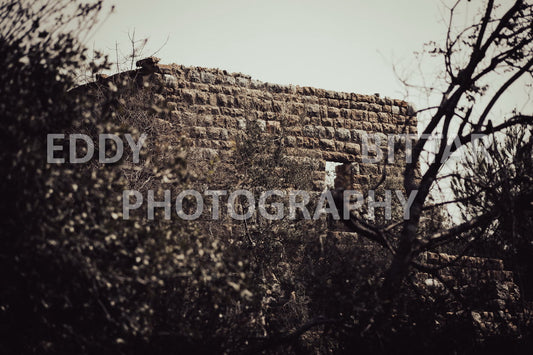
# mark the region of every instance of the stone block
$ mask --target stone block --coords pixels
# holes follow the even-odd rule
[[[218,94],[217,97],[217,104],[218,106],[227,107],[228,105],[228,98],[223,94]]]
[[[315,127],[316,126],[309,125],[307,125],[303,127],[302,132],[304,136],[309,137],[318,137],[318,132]]]
[[[340,108],[340,117],[341,117],[345,119],[349,119],[350,117],[350,111],[347,109],[342,108],[341,110]]]
[[[199,138],[203,139],[207,137],[207,131],[205,127],[192,127],[191,136],[193,138]]]
[[[360,146],[359,144],[351,143],[347,142],[346,144],[345,142],[344,150],[346,153],[353,154],[359,156],[360,156]]]
[[[318,125],[319,126],[315,126],[319,138],[332,138],[331,136],[327,134],[327,131],[325,127]]]
[[[340,116],[340,110],[338,108],[334,107],[328,107],[327,112],[327,117],[332,118],[336,118]]]
[[[267,126],[266,123],[266,121],[261,119],[259,119],[255,121],[257,124],[257,125],[261,131],[265,131]]]
[[[378,122],[379,118],[378,114],[370,111],[371,112],[367,112],[367,120],[366,118],[367,123],[369,123]]]
[[[194,104],[195,102],[195,97],[196,95],[194,91],[190,90],[182,90],[181,93],[182,100],[186,103],[190,105]]]
[[[288,112],[292,115],[300,115],[305,113],[305,107],[303,103],[293,103],[288,106]],[[318,110],[317,108],[316,115],[314,116],[318,116]]]
[[[336,108],[339,107],[339,100],[335,99],[328,99],[328,106]]]
[[[198,92],[196,95],[196,103],[200,105],[209,105],[210,103],[210,94],[203,92]]]
[[[291,147],[296,147],[297,145],[297,139],[295,137],[291,136],[287,136],[286,138],[285,136],[285,142],[286,146]]]
[[[349,141],[351,137],[350,131],[348,129],[342,128],[336,128],[336,132],[335,137],[340,140],[343,141]]]
[[[235,77],[231,76],[224,76],[222,82],[223,84],[228,85],[234,85],[236,84],[236,80]]]
[[[311,96],[315,94],[315,88],[309,87],[301,87],[303,95]]]
[[[326,160],[327,161],[332,161],[344,163],[349,163],[355,160],[355,157],[352,155],[340,152],[330,151],[325,151],[323,152],[322,153],[322,158]]]
[[[314,117],[318,117],[320,114],[320,106],[315,104],[313,105],[308,105],[306,108],[306,112],[308,116]]]
[[[233,87],[229,86],[222,86],[221,88],[221,92],[229,97],[232,97],[233,99],[233,95],[235,94],[235,89]]]
[[[213,84],[215,83],[215,80],[216,76],[212,73],[211,73],[203,71],[200,74],[200,80],[202,83]]]
[[[246,120],[242,118],[238,118],[240,119],[237,119],[237,127],[238,129],[245,130],[246,128]]]
[[[373,126],[371,122],[362,122],[362,127],[364,131],[368,132],[372,132],[373,130]]]
[[[250,78],[240,77],[240,76],[236,78],[236,84],[241,87],[249,87],[250,85]]]
[[[314,148],[318,147],[319,143],[317,138],[305,138],[302,145],[304,148],[311,149],[316,149]]]
[[[331,139],[320,139],[320,147],[324,149],[331,150],[335,150],[335,141]]]
[[[340,117],[333,118],[334,123],[334,127],[336,127],[340,128],[345,127],[345,121],[342,117],[338,116]]]
[[[192,82],[201,82],[200,72],[198,70],[194,69],[189,72],[189,80]]]
[[[388,113],[382,112],[378,112],[378,121],[382,123],[389,123],[390,121],[390,114]]]
[[[330,126],[330,127],[334,126],[334,120],[330,118],[324,117],[322,117],[321,120],[323,126]]]
[[[340,108],[349,109],[350,109],[350,101],[347,99],[342,99],[344,100],[340,100],[339,105]]]
[[[333,139],[335,136],[335,129],[333,127],[329,126],[328,127],[324,127],[325,129],[325,134],[326,138],[331,139]]]

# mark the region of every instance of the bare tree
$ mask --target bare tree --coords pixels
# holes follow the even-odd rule
[[[415,261],[417,256],[421,253],[461,238],[466,232],[493,220],[500,213],[496,208],[488,210],[446,230],[423,236],[420,230],[421,217],[426,210],[455,202],[447,201],[436,204],[430,202],[430,192],[444,177],[443,170],[451,160],[450,156],[464,146],[471,146],[476,137],[493,134],[519,124],[533,124],[533,115],[514,111],[495,126],[490,120],[500,100],[513,84],[532,74],[533,60],[533,5],[523,0],[517,0],[509,7],[492,0],[488,0],[471,25],[457,29],[457,13],[462,6],[473,6],[469,1],[457,0],[448,10],[448,28],[443,46],[431,41],[428,53],[442,58],[444,66],[444,84],[439,104],[419,111],[429,114],[429,121],[412,147],[411,160],[407,162],[403,177],[403,185],[408,197],[413,192],[417,193],[409,209],[409,218],[386,226],[370,226],[354,213],[349,222],[351,229],[392,251],[392,261],[386,273],[380,296],[386,302],[395,298],[405,277],[413,267],[425,271],[431,269]],[[439,136],[433,152],[434,156],[420,175],[420,169],[425,151],[429,149],[431,137]],[[493,82],[500,82],[498,86],[491,86]]]

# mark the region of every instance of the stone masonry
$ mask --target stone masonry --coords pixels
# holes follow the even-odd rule
[[[405,151],[405,142],[394,152],[399,154],[393,163],[362,163],[362,140],[365,134],[376,134],[379,138],[386,158],[387,135],[417,134],[417,123],[413,108],[405,101],[383,98],[378,95],[364,95],[331,91],[294,85],[279,85],[253,80],[250,76],[238,73],[229,73],[224,70],[159,64],[157,58],[148,58],[137,62],[138,69],[109,77],[99,76],[100,83],[123,78],[132,78],[141,86],[147,83],[156,90],[155,97],[158,102],[165,102],[169,113],[157,119],[163,125],[170,125],[175,133],[188,138],[190,148],[202,159],[209,160],[218,157],[222,161],[231,154],[235,144],[235,139],[251,122],[255,122],[265,133],[278,133],[282,131],[287,152],[290,156],[314,160],[318,169],[314,174],[316,191],[324,189],[326,162],[343,163],[336,169],[344,188],[363,190],[377,181],[385,169],[386,174],[385,185],[389,188],[401,188],[405,156],[401,157],[401,153]],[[498,315],[505,318],[521,312],[516,306],[519,295],[510,272],[504,270],[501,260],[463,257],[459,265],[452,267],[445,266],[451,255],[427,253],[423,257],[425,263],[444,266],[440,278],[455,283],[454,287],[463,294],[471,296],[475,293],[483,293],[486,299],[481,308],[472,307],[472,319],[480,328],[480,333],[491,333],[491,319]],[[360,239],[355,233],[332,231],[327,236],[349,244]],[[416,277],[428,287],[442,287],[441,282],[421,273]],[[509,319],[507,325],[514,327],[513,320]]]
[[[279,85],[253,80],[250,76],[238,73],[229,73],[224,70],[158,64],[158,58],[148,58],[137,62],[139,69],[119,74],[134,77],[139,81],[159,85],[157,97],[168,106],[171,115],[163,119],[170,123],[174,131],[189,138],[191,148],[201,157],[208,159],[218,156],[223,160],[235,145],[235,137],[253,121],[266,132],[278,133],[282,130],[288,154],[295,157],[306,157],[314,160],[318,169],[314,174],[317,190],[322,190],[325,179],[325,165],[327,161],[346,164],[337,168],[352,177],[346,188],[361,189],[381,175],[382,163],[363,163],[361,152],[363,135],[370,134],[369,143],[373,144],[373,134],[377,134],[385,151],[388,134],[416,134],[416,119],[413,109],[405,101],[382,98],[377,95],[364,95],[331,91],[294,85]],[[386,165],[387,181],[389,186],[401,187],[401,174],[405,159],[397,158],[394,163]],[[369,157],[376,152],[369,151]]]

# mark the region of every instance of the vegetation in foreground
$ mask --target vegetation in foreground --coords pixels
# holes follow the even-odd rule
[[[132,170],[126,160],[112,165],[47,164],[46,133],[70,132],[136,134],[150,128],[157,136],[169,138],[164,126],[147,126],[164,107],[146,107],[150,91],[133,89],[128,81],[101,88],[106,94],[98,105],[70,93],[80,68],[91,68],[95,73],[107,65],[106,60],[88,63],[86,50],[77,42],[80,35],[91,28],[102,2],[84,4],[67,1],[46,2],[44,9],[25,1],[8,1],[0,6],[1,110],[0,163],[3,173],[0,192],[4,202],[0,205],[0,271],[3,284],[0,293],[0,352],[5,353],[349,353],[468,353],[499,350],[526,352],[532,325],[524,322],[513,332],[501,331],[481,341],[473,325],[469,309],[446,290],[440,292],[416,282],[411,267],[397,263],[411,237],[401,234],[393,243],[396,254],[371,241],[362,247],[349,240],[320,239],[321,226],[304,220],[293,225],[241,225],[230,231],[219,225],[168,222],[162,217],[149,222],[141,212],[127,221],[122,219],[121,191],[132,188],[176,191],[200,182],[194,177],[203,173],[185,164],[184,155],[188,147],[178,140],[166,139],[148,146],[139,168]],[[485,212],[520,210],[519,198],[530,195],[531,155],[522,153],[532,145],[508,133],[510,145],[515,144],[511,170],[483,162],[470,181],[484,189],[483,178],[498,185],[475,194],[466,207]],[[257,139],[239,141],[236,164],[245,162],[250,169],[238,177],[241,186],[266,186],[282,178],[290,185],[307,184],[306,165],[289,167],[282,146]],[[501,214],[488,242],[511,246],[497,255],[512,260],[521,277],[531,278],[527,245],[531,215]],[[509,60],[525,60],[524,73],[532,68],[525,51],[531,47],[531,33],[520,21],[531,21],[531,8],[519,0],[502,37],[520,36],[521,42],[506,42],[514,50]],[[468,237],[478,239],[488,230],[477,224]],[[457,75],[450,69],[459,87],[469,81],[466,72]],[[482,89],[469,85],[462,94]],[[66,31],[79,23],[80,33]],[[473,188],[457,186],[458,194]],[[473,245],[469,246],[480,255],[484,250]],[[515,257],[513,253],[527,253],[525,257]]]

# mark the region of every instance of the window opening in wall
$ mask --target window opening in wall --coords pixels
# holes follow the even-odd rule
[[[352,189],[351,164],[349,163],[345,163],[330,161],[326,161],[325,171],[326,170],[325,190],[339,188],[348,189]]]
[[[339,166],[343,165],[343,163],[330,161],[326,161],[325,168],[326,172],[325,183],[325,190],[330,190],[335,189],[335,180],[337,177],[337,173],[336,169],[338,165]]]

